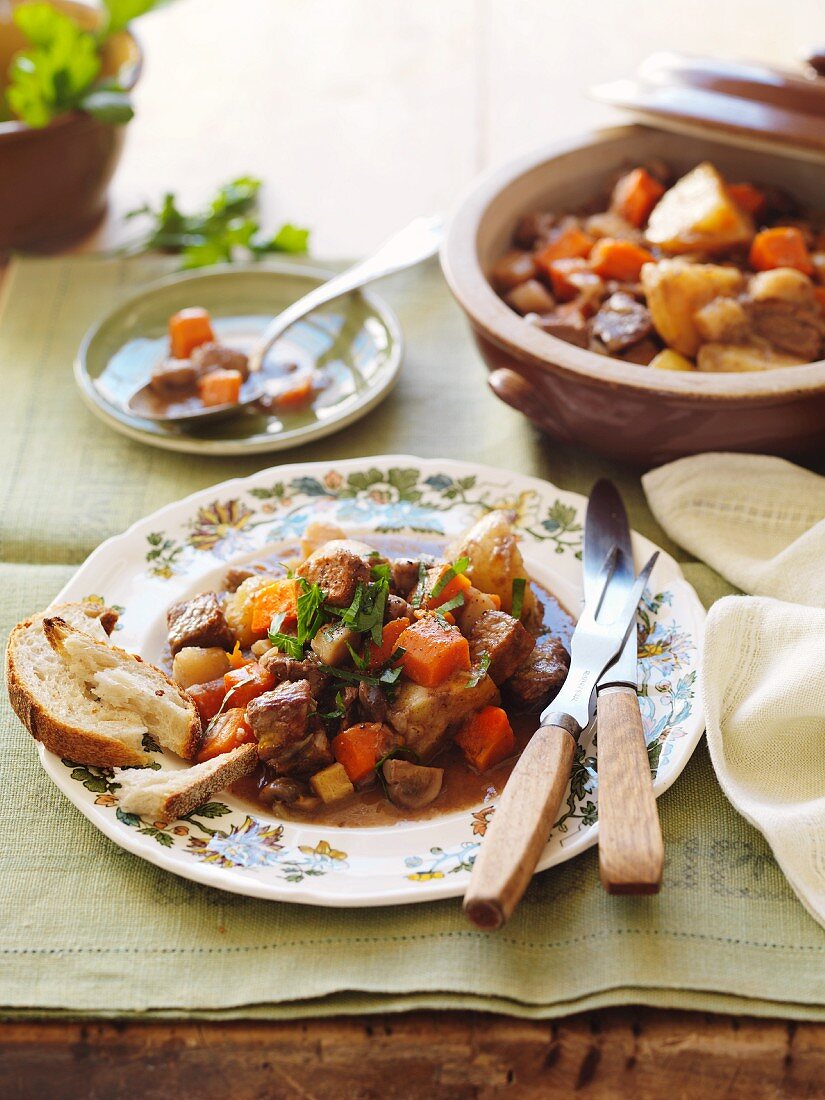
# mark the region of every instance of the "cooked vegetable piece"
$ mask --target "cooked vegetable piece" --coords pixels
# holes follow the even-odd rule
[[[591,304],[598,299],[604,289],[601,278],[593,272],[587,260],[570,258],[554,261],[549,266],[549,274],[554,294],[559,301],[571,301],[579,298],[579,305],[587,312],[591,311]]]
[[[318,797],[327,805],[341,800],[354,793],[354,788],[348,777],[345,769],[340,763],[336,763],[313,775],[310,779],[310,784]]]
[[[618,240],[625,240],[639,243],[642,239],[642,235],[638,228],[633,226],[624,217],[614,210],[606,210],[589,216],[585,222],[585,232],[597,239],[606,237]]]
[[[204,683],[190,685],[186,690],[193,701],[204,724],[209,722],[219,711],[223,703],[226,694],[226,690],[223,676]]]
[[[597,241],[592,250],[589,261],[592,270],[604,279],[612,279],[629,282],[637,282],[643,265],[654,260],[653,254],[643,247],[630,241],[613,239],[605,237]]]
[[[320,629],[310,643],[311,649],[324,664],[333,666],[341,664],[349,658],[350,651],[349,647],[357,645],[359,638],[358,633],[339,620],[327,624]]]
[[[825,315],[825,287],[816,286],[814,289],[815,298],[820,311]]]
[[[739,372],[762,371],[776,368],[800,365],[807,361],[803,358],[778,352],[766,344],[743,345],[715,343],[706,343],[699,348],[697,359],[698,370],[713,372]]]
[[[368,652],[368,667],[372,672],[385,666],[399,646],[399,639],[410,624],[411,620],[405,616],[391,621],[385,624],[382,631],[382,640],[379,646],[370,641]]]
[[[470,579],[462,571],[455,571],[455,562],[440,570],[434,582],[431,586],[430,594],[424,599],[424,608],[435,609],[453,600],[460,594],[462,595],[472,587]],[[470,563],[465,558],[465,562],[458,563],[466,568]]]
[[[243,667],[248,663],[248,659],[244,655],[240,647],[240,643],[236,642],[232,651],[226,654],[227,662],[227,667],[224,671],[231,669],[235,670]]]
[[[702,340],[708,342],[744,342],[748,337],[750,327],[747,314],[741,302],[734,298],[720,297],[714,299],[695,312],[693,320]]]
[[[340,732],[332,741],[332,748],[337,762],[343,766],[352,784],[361,783],[371,775],[379,759],[389,751],[394,739],[393,733],[387,726],[380,723],[358,723]]]
[[[450,561],[466,556],[471,560],[466,573],[475,588],[500,598],[502,610],[510,612],[512,608],[513,580],[528,575],[509,516],[505,511],[495,510],[488,513],[454,543],[447,548],[446,555]],[[524,594],[522,620],[529,629],[540,621],[540,609],[532,587],[528,585]]]
[[[515,736],[506,713],[501,707],[487,706],[465,719],[456,735],[455,740],[468,763],[479,772],[483,772],[498,764],[514,753],[516,746]]]
[[[745,281],[743,274],[738,269],[717,265],[692,263],[682,260],[670,259],[646,265],[642,269],[641,278],[654,326],[664,342],[673,349],[688,357],[695,356],[702,339],[695,322],[695,314],[716,297],[734,297],[744,289]]]
[[[593,245],[593,239],[576,226],[572,225],[557,231],[549,242],[538,252],[534,256],[535,266],[549,279],[551,275],[551,264],[556,260],[572,258],[582,258],[588,255]]]
[[[754,229],[752,220],[732,199],[720,174],[712,164],[706,162],[699,165],[680,179],[664,195],[651,213],[646,232],[647,241],[670,253],[711,252],[725,251],[735,246],[748,244],[753,237]]]
[[[215,340],[215,336],[208,311],[200,307],[192,307],[181,310],[169,319],[169,330],[171,353],[177,359],[188,359],[194,349],[201,345]]]
[[[678,371],[691,371],[695,369],[695,365],[690,359],[671,349],[664,349],[658,353],[650,363],[650,367],[661,370]]]
[[[230,660],[225,650],[219,647],[186,647],[179,650],[173,660],[173,678],[178,685],[186,689],[192,685],[205,683],[223,676],[230,666]]]
[[[556,305],[555,300],[543,283],[536,279],[529,279],[511,290],[505,296],[505,300],[510,307],[523,315],[529,313],[545,313],[551,311]]]
[[[251,700],[273,688],[276,682],[275,678],[269,670],[257,662],[251,662],[240,669],[228,671],[224,676],[224,686],[230,705],[239,707],[246,706]]]
[[[767,205],[767,201],[765,193],[751,183],[740,183],[736,184],[729,184],[727,189],[730,196],[737,205],[750,216],[759,217],[764,211]]]
[[[610,202],[610,208],[632,226],[638,228],[646,223],[652,210],[665,192],[665,187],[643,167],[637,167],[620,179],[615,185]]]
[[[787,267],[781,267],[760,272],[752,276],[748,283],[748,295],[754,301],[764,301],[778,299],[809,307],[814,302],[814,286],[810,279],[799,270]]]
[[[275,615],[284,615],[280,627],[290,627],[296,625],[298,614],[298,599],[302,591],[299,581],[295,578],[280,578],[259,589],[252,598],[252,614],[250,626],[253,633],[259,636],[266,634]]]
[[[799,358],[807,362],[815,361],[820,358],[825,338],[825,325],[815,302],[811,286],[811,299],[805,304],[778,298],[747,302],[745,306],[750,326],[756,340],[765,340],[776,350]]]
[[[314,378],[310,375],[306,375],[287,388],[279,392],[273,399],[275,408],[286,411],[301,408],[309,404],[315,395],[316,389]]]
[[[459,671],[435,688],[425,687],[406,679],[400,681],[390,702],[387,717],[388,722],[404,739],[405,745],[416,753],[421,760],[427,761],[442,748],[449,737],[449,728],[472,712],[492,702],[497,693],[496,686],[490,677],[474,669],[470,671]]]
[[[212,407],[227,404],[235,404],[239,401],[243,378],[240,372],[236,370],[221,370],[212,371],[200,377],[197,382],[198,395],[205,406]]]
[[[382,772],[388,796],[395,805],[410,809],[419,809],[432,803],[438,796],[442,788],[444,769],[419,765],[407,760],[396,758],[392,758],[385,761],[382,766]]]
[[[230,751],[245,743],[253,743],[257,740],[246,719],[244,706],[227,710],[212,721],[206,731],[196,759],[199,763]]]
[[[223,610],[226,621],[242,647],[248,647],[266,632],[266,627],[261,631],[255,632],[252,627],[256,594],[273,583],[274,577],[265,575],[255,575],[243,581],[235,592],[226,597]]]
[[[472,586],[464,593],[464,604],[455,610],[456,621],[465,636],[469,636],[475,624],[486,611],[499,610],[501,605],[500,597],[481,592],[476,588]]]
[[[414,682],[427,687],[435,687],[447,680],[457,671],[470,669],[469,643],[457,628],[444,624],[434,615],[428,615],[403,631],[398,639],[398,646],[405,651],[401,661],[404,673]]]
[[[529,251],[517,250],[510,250],[493,267],[490,274],[492,283],[500,293],[504,293],[533,278],[535,274],[536,269],[533,253]]]
[[[794,268],[809,276],[815,272],[808,249],[801,231],[794,226],[768,228],[761,231],[754,237],[749,256],[750,266],[759,271],[782,267]]]

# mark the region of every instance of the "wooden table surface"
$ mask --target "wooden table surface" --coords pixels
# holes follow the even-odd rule
[[[418,213],[448,210],[480,170],[546,141],[621,118],[582,93],[594,82],[627,76],[647,54],[663,48],[765,60],[790,67],[812,45],[825,40],[825,21],[820,0],[785,0],[780,11],[768,0],[693,0],[678,5],[654,0],[590,0],[586,5],[549,0],[182,0],[141,20],[138,34],[147,54],[124,157],[113,186],[109,217],[83,251],[123,241],[122,213],[171,189],[186,203],[199,203],[231,176],[252,173],[264,178],[264,223],[287,219],[313,227],[313,252],[322,257],[358,255]],[[629,1007],[577,1015],[552,1024],[459,1012],[279,1023],[10,1023],[0,1026],[0,1096],[7,1100],[83,1098],[165,1100],[169,1097],[230,1098],[383,1098],[472,1100],[498,1096],[698,1100],[825,1097],[825,1026]]]

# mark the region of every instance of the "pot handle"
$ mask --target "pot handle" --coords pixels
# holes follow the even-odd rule
[[[536,390],[523,376],[508,368],[499,368],[490,373],[488,380],[488,384],[493,393],[511,407],[529,417],[534,417],[537,409],[541,407],[542,400]]]

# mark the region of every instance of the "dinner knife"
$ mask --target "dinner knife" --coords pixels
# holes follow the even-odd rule
[[[637,637],[633,628],[615,662],[602,675],[597,686],[597,759],[599,786],[599,861],[601,882],[608,893],[647,894],[659,891],[665,855],[637,694]],[[583,562],[585,602],[598,596],[601,568],[606,553],[615,545],[621,552],[614,571],[617,577],[633,578],[633,557],[630,532],[624,505],[614,484],[604,478],[594,486],[588,504],[585,523]],[[612,588],[605,596],[606,609],[618,602]]]
[[[596,705],[596,687],[600,676],[621,650],[630,631],[635,628],[636,608],[658,554],[654,554],[637,578],[624,567],[622,551],[612,546],[603,561],[593,595],[587,600],[571,639],[571,665],[559,694],[541,714],[541,725],[524,750],[507,781],[474,864],[464,902],[464,912],[475,925],[486,930],[498,929],[507,921],[529,883],[556,817],[570,778],[578,739],[593,719]]]

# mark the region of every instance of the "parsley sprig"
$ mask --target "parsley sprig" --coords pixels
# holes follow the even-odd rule
[[[491,658],[488,652],[483,652],[480,657],[478,666],[472,670],[464,689],[474,688],[479,685],[486,675],[490,667]]]
[[[368,584],[359,583],[353,600],[349,607],[345,609],[328,608],[328,613],[339,615],[343,623],[355,632],[369,634],[371,640],[377,645],[381,644],[383,624],[390,581],[390,567],[382,564],[372,567],[371,573],[373,580]]]
[[[285,620],[285,613],[281,612],[273,617],[268,633],[270,643],[295,660],[302,660],[306,646],[325,623],[331,620],[325,605],[326,594],[317,583],[309,584],[305,578],[297,578],[302,591],[297,600],[297,623],[295,635],[283,633],[281,628]]]
[[[459,575],[465,573],[470,565],[470,559],[467,557],[462,557],[450,565],[441,575],[431,591],[430,598],[437,598],[441,593],[454,578]]]
[[[520,619],[522,614],[526,587],[526,579],[522,577],[516,577],[512,583],[512,593],[511,614],[513,618]]]

